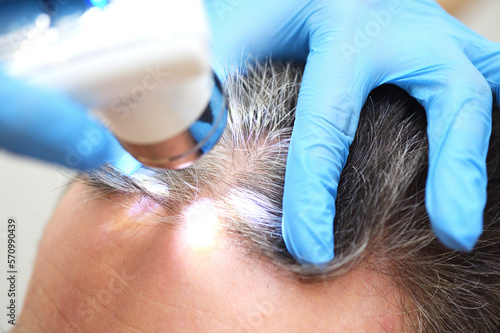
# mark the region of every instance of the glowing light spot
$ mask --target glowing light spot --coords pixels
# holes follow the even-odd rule
[[[185,210],[186,224],[186,239],[188,246],[197,249],[203,249],[214,245],[218,231],[219,226],[217,213],[211,200],[206,199],[195,202]]]

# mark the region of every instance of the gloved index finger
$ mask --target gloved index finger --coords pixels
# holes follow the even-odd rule
[[[347,159],[349,147],[353,140],[363,102],[371,88],[363,79],[356,75],[353,66],[348,66],[342,56],[328,51],[313,49],[308,57],[298,101],[296,116],[287,162],[283,203],[283,219],[282,224],[284,240],[289,251],[297,260],[304,263],[323,264],[333,259],[334,255],[333,223],[335,214],[335,202],[340,174]]]
[[[488,83],[464,55],[457,52],[453,57],[457,65],[451,68],[447,66],[437,67],[432,76],[415,74],[410,82],[394,82],[408,91],[423,104],[427,112],[428,122],[429,156],[429,170],[426,185],[426,205],[433,229],[441,242],[451,249],[463,251],[471,251],[483,231],[483,214],[487,196],[487,183],[486,160],[492,124],[492,93]],[[432,89],[428,88],[431,77],[433,82]],[[447,59],[436,60],[446,64]]]

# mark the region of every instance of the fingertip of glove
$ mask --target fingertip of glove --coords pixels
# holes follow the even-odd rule
[[[433,219],[431,214],[432,226],[437,238],[448,248],[453,250],[467,252],[471,252],[474,248],[483,231],[483,221],[481,216],[468,216],[465,214],[460,218],[454,218],[450,216],[444,221],[442,216],[441,219]]]
[[[455,234],[453,232],[449,232],[435,231],[437,238],[448,248],[452,250],[460,251],[469,253],[473,251],[474,247],[482,233],[482,227],[479,232],[474,230],[470,232]]]
[[[438,239],[447,247],[453,250],[468,252],[472,251],[483,231],[483,214],[487,199],[487,193],[486,189],[487,181],[485,164],[480,164],[471,159],[459,160],[453,157],[446,156],[447,160],[439,166],[438,170],[428,180],[426,188],[426,206],[433,229]]]
[[[333,240],[319,240],[315,237],[312,237],[304,233],[297,235],[290,231],[288,227],[289,221],[283,216],[282,223],[282,233],[286,247],[290,254],[302,265],[307,265],[324,266],[334,259]]]

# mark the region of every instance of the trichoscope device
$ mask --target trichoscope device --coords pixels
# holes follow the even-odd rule
[[[174,169],[186,167],[214,146],[224,130],[227,118],[227,109],[222,87],[210,66],[210,57],[208,25],[202,0],[114,0],[103,8],[92,7],[82,15],[62,19],[55,25],[51,24],[49,15],[40,15],[33,26],[21,32],[15,32],[2,36],[0,42],[0,59],[8,75],[32,84],[64,91],[85,105],[104,122],[126,150],[142,163],[152,167]],[[27,38],[19,38],[21,33]]]

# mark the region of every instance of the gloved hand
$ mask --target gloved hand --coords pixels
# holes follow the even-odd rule
[[[381,84],[392,83],[405,89],[425,107],[428,116],[429,170],[426,191],[426,205],[436,236],[451,249],[470,251],[482,232],[482,215],[486,200],[486,171],[485,162],[491,125],[492,91],[500,102],[500,45],[489,41],[474,33],[448,14],[433,0],[272,0],[232,1],[207,1],[217,56],[223,58],[246,59],[246,53],[307,61],[300,92],[285,179],[283,234],[288,249],[298,261],[320,264],[333,259],[333,224],[338,181],[357,127],[360,110],[370,91]]]
[[[116,139],[100,124],[89,116],[88,112],[83,107],[67,97],[56,93],[27,86],[0,73],[0,147],[16,153],[29,156],[81,170],[96,167],[104,161],[110,162],[125,172],[132,172],[139,163],[124,151]]]

